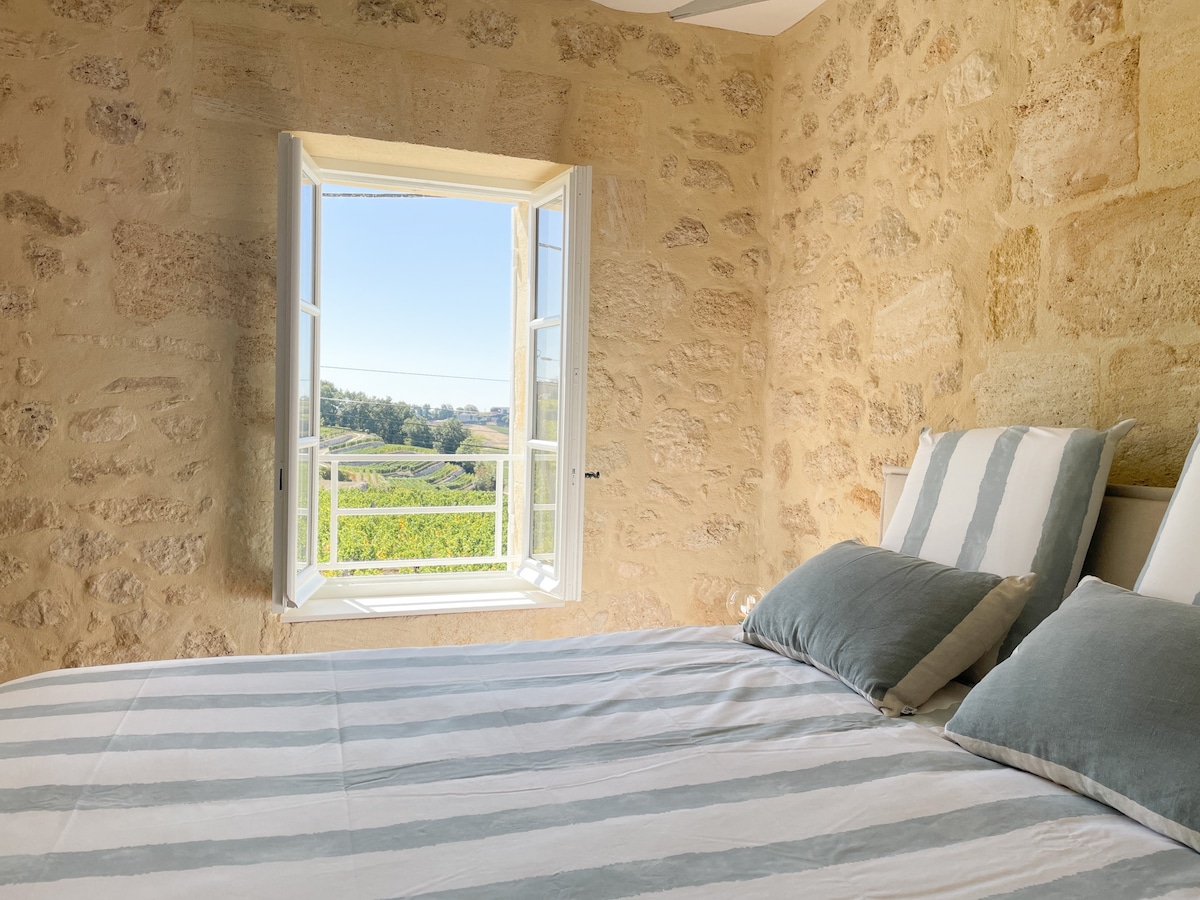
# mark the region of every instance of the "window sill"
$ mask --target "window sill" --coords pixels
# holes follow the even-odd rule
[[[413,615],[550,608],[563,607],[562,599],[532,587],[522,579],[506,578],[499,583],[489,580],[488,584],[444,582],[401,591],[382,585],[359,585],[357,590],[348,584],[325,585],[299,609],[287,609],[281,615],[281,622],[290,623]]]

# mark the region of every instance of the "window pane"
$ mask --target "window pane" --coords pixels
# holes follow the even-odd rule
[[[314,213],[316,197],[316,185],[306,176],[302,176],[301,187],[300,244],[300,301],[310,304],[314,303],[314,258],[315,218]]]
[[[530,537],[531,555],[535,558],[554,566],[557,471],[557,454],[552,451],[534,451],[532,455],[532,495],[533,505],[530,523]]]
[[[560,316],[562,310],[564,225],[561,199],[537,209],[537,258],[535,318],[548,318]]]
[[[305,448],[300,451],[298,463],[297,536],[297,554],[296,565],[297,571],[303,570],[310,562],[309,533],[309,505],[310,495],[311,457],[314,448]]]
[[[534,402],[535,422],[534,420],[534,439],[556,441],[558,436],[558,421],[560,366],[560,325],[537,329],[535,340],[536,364],[536,378]]]
[[[314,336],[315,318],[307,313],[301,313],[298,357],[299,361],[299,396],[298,401],[299,423],[299,437],[314,437],[313,400],[313,386]]]

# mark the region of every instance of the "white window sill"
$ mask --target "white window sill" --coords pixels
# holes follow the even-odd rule
[[[299,608],[288,609],[281,614],[281,622],[291,623],[412,615],[549,608],[561,607],[565,603],[562,599],[532,587],[522,579],[506,578],[501,579],[450,581],[405,586],[406,590],[400,591],[395,584],[357,584],[330,582],[318,589],[315,595]]]

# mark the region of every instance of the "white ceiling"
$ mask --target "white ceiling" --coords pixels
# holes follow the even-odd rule
[[[678,21],[759,35],[776,35],[789,28],[819,6],[823,0],[691,0],[595,0],[611,8],[630,12],[656,14],[670,14]]]

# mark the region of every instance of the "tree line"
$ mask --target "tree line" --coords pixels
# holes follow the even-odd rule
[[[440,453],[453,454],[469,439],[470,433],[455,416],[454,409],[447,404],[434,408],[428,404],[416,405],[368,395],[359,391],[342,390],[331,382],[322,380],[320,386],[320,418],[322,426],[335,426],[378,435],[384,442],[433,449]]]

